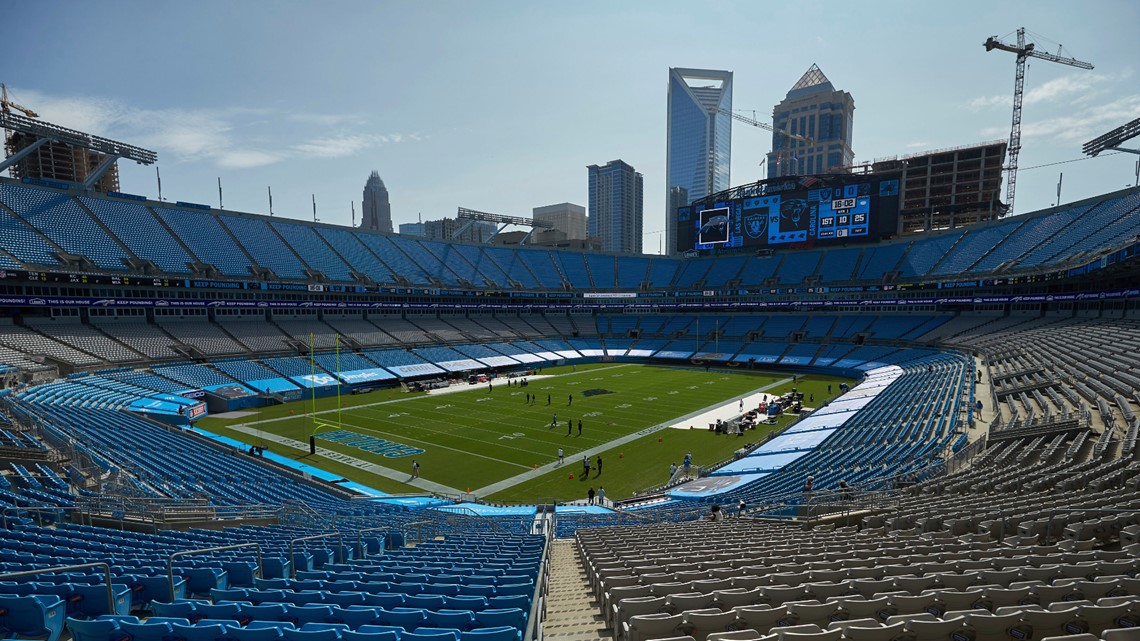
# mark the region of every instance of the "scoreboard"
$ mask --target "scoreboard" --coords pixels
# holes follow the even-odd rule
[[[728,191],[722,199],[716,196],[677,209],[678,251],[741,247],[772,248],[801,243],[814,244],[861,242],[875,242],[896,232],[899,204],[899,183],[897,175],[869,176],[837,176],[822,178],[778,179]]]

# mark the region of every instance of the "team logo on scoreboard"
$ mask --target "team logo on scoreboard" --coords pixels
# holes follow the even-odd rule
[[[766,220],[766,215],[757,213],[750,215],[744,217],[744,222],[745,232],[748,237],[754,239],[760,238],[763,234]]]

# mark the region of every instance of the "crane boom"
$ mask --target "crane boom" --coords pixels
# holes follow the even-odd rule
[[[30,118],[39,118],[38,114],[32,110],[9,100],[8,97],[6,85],[0,82],[0,110],[4,113],[10,113],[11,108],[23,113]]]
[[[984,44],[987,52],[996,49],[1016,54],[1015,85],[1011,133],[1007,150],[1009,162],[1006,168],[1008,172],[1007,189],[1007,213],[1013,213],[1015,197],[1018,160],[1020,149],[1021,126],[1025,68],[1026,59],[1031,57],[1088,70],[1094,69],[1093,64],[1072,58],[1037,50],[1035,43],[1027,43],[1025,39],[1025,27],[1017,29],[1017,44],[1013,45],[1005,43],[995,36],[989,37]]]
[[[719,113],[727,115],[734,119],[759,128],[775,133],[793,140],[799,141],[809,145],[813,145],[813,140],[808,137],[802,136],[774,128],[773,126],[753,119],[726,109],[718,109]]]

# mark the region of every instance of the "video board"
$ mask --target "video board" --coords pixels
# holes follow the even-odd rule
[[[875,242],[896,232],[899,201],[899,183],[897,175],[884,176],[850,176],[767,181],[728,192],[733,197],[722,200],[709,199],[677,209],[677,251],[748,247],[777,249],[782,246],[800,243],[819,244],[858,242]]]

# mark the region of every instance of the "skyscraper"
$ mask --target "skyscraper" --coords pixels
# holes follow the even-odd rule
[[[836,89],[819,68],[814,63],[788,92],[784,100],[773,108],[773,125],[775,129],[806,137],[814,140],[811,145],[773,133],[772,152],[767,155],[768,177],[773,178],[786,175],[807,175],[829,173],[845,173],[854,160],[851,144],[854,102],[850,93]]]
[[[621,160],[613,160],[603,166],[593,165],[588,166],[589,185],[589,201],[588,232],[590,237],[600,239],[603,252],[642,253],[643,215],[643,177],[630,165]]]
[[[373,171],[367,181],[363,194],[362,217],[361,228],[378,232],[392,233],[393,229],[388,192],[377,171]]]
[[[583,240],[587,238],[587,222],[586,209],[582,206],[566,202],[557,204],[532,208],[533,220],[551,223],[555,229],[564,232],[567,240]]]
[[[677,235],[676,208],[730,187],[732,83],[733,73],[728,71],[676,68],[669,68],[667,138],[666,252],[675,252]]]

